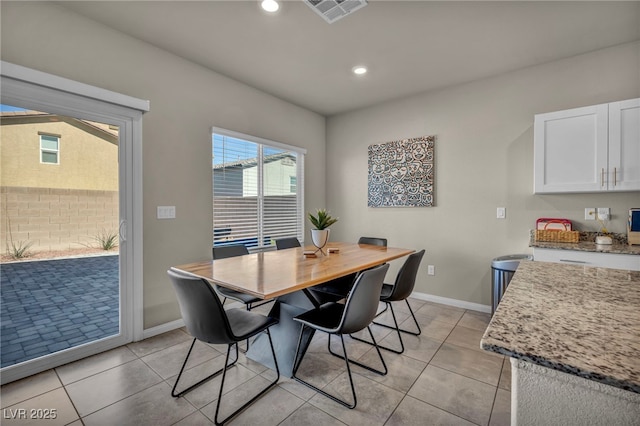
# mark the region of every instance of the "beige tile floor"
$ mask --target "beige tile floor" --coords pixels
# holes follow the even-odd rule
[[[380,376],[356,366],[352,367],[358,400],[357,409],[349,410],[291,379],[281,378],[278,385],[234,419],[232,425],[503,425],[510,422],[510,362],[502,356],[481,351],[479,342],[490,315],[412,299],[411,303],[423,331],[420,337],[403,335],[406,351],[401,355],[382,351],[390,372],[385,376]],[[220,378],[211,380],[182,398],[171,398],[170,392],[191,340],[185,329],[179,329],[59,367],[1,387],[2,424],[75,425],[211,425],[215,410]],[[317,386],[345,397],[351,396],[344,361],[327,354],[326,335],[317,332],[298,373]],[[238,365],[228,371],[222,416],[273,378],[275,373],[241,355]],[[220,367],[224,360],[225,347],[208,345],[197,342],[184,377],[187,381],[202,377]],[[346,338],[349,356],[374,365],[380,361],[371,346]],[[12,420],[7,418],[20,409],[55,409],[55,420]],[[397,346],[397,336],[385,327],[372,326],[377,340],[388,346]],[[405,303],[396,303],[396,315],[408,329],[411,322]],[[335,351],[340,352],[339,339],[333,338]],[[391,316],[384,314],[380,320],[387,323]],[[270,306],[258,308],[265,313]]]

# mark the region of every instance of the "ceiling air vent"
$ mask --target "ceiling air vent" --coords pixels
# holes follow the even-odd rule
[[[367,0],[304,0],[305,3],[325,20],[330,24],[367,5]]]

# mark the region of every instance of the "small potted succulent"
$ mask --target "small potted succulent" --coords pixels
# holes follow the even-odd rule
[[[311,231],[312,243],[322,252],[322,248],[327,244],[329,238],[330,226],[338,221],[338,218],[333,218],[326,209],[318,209],[315,216],[311,213],[308,214],[309,220],[314,227]]]

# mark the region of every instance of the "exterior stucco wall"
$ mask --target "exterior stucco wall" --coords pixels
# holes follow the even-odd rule
[[[1,186],[8,187],[49,188],[113,191],[118,191],[118,148],[116,138],[107,136],[109,140],[99,136],[98,132],[88,126],[70,124],[64,117],[54,116],[46,116],[46,118],[2,118],[0,145],[1,153]],[[59,136],[59,164],[40,163],[40,134]]]

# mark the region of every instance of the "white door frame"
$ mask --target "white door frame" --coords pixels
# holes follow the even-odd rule
[[[143,317],[142,182],[142,115],[149,110],[149,102],[2,61],[0,65],[0,103],[111,124],[119,126],[120,132],[119,172],[120,228],[121,247],[120,252],[120,335],[57,352],[2,369],[1,384],[12,381],[143,338]]]

